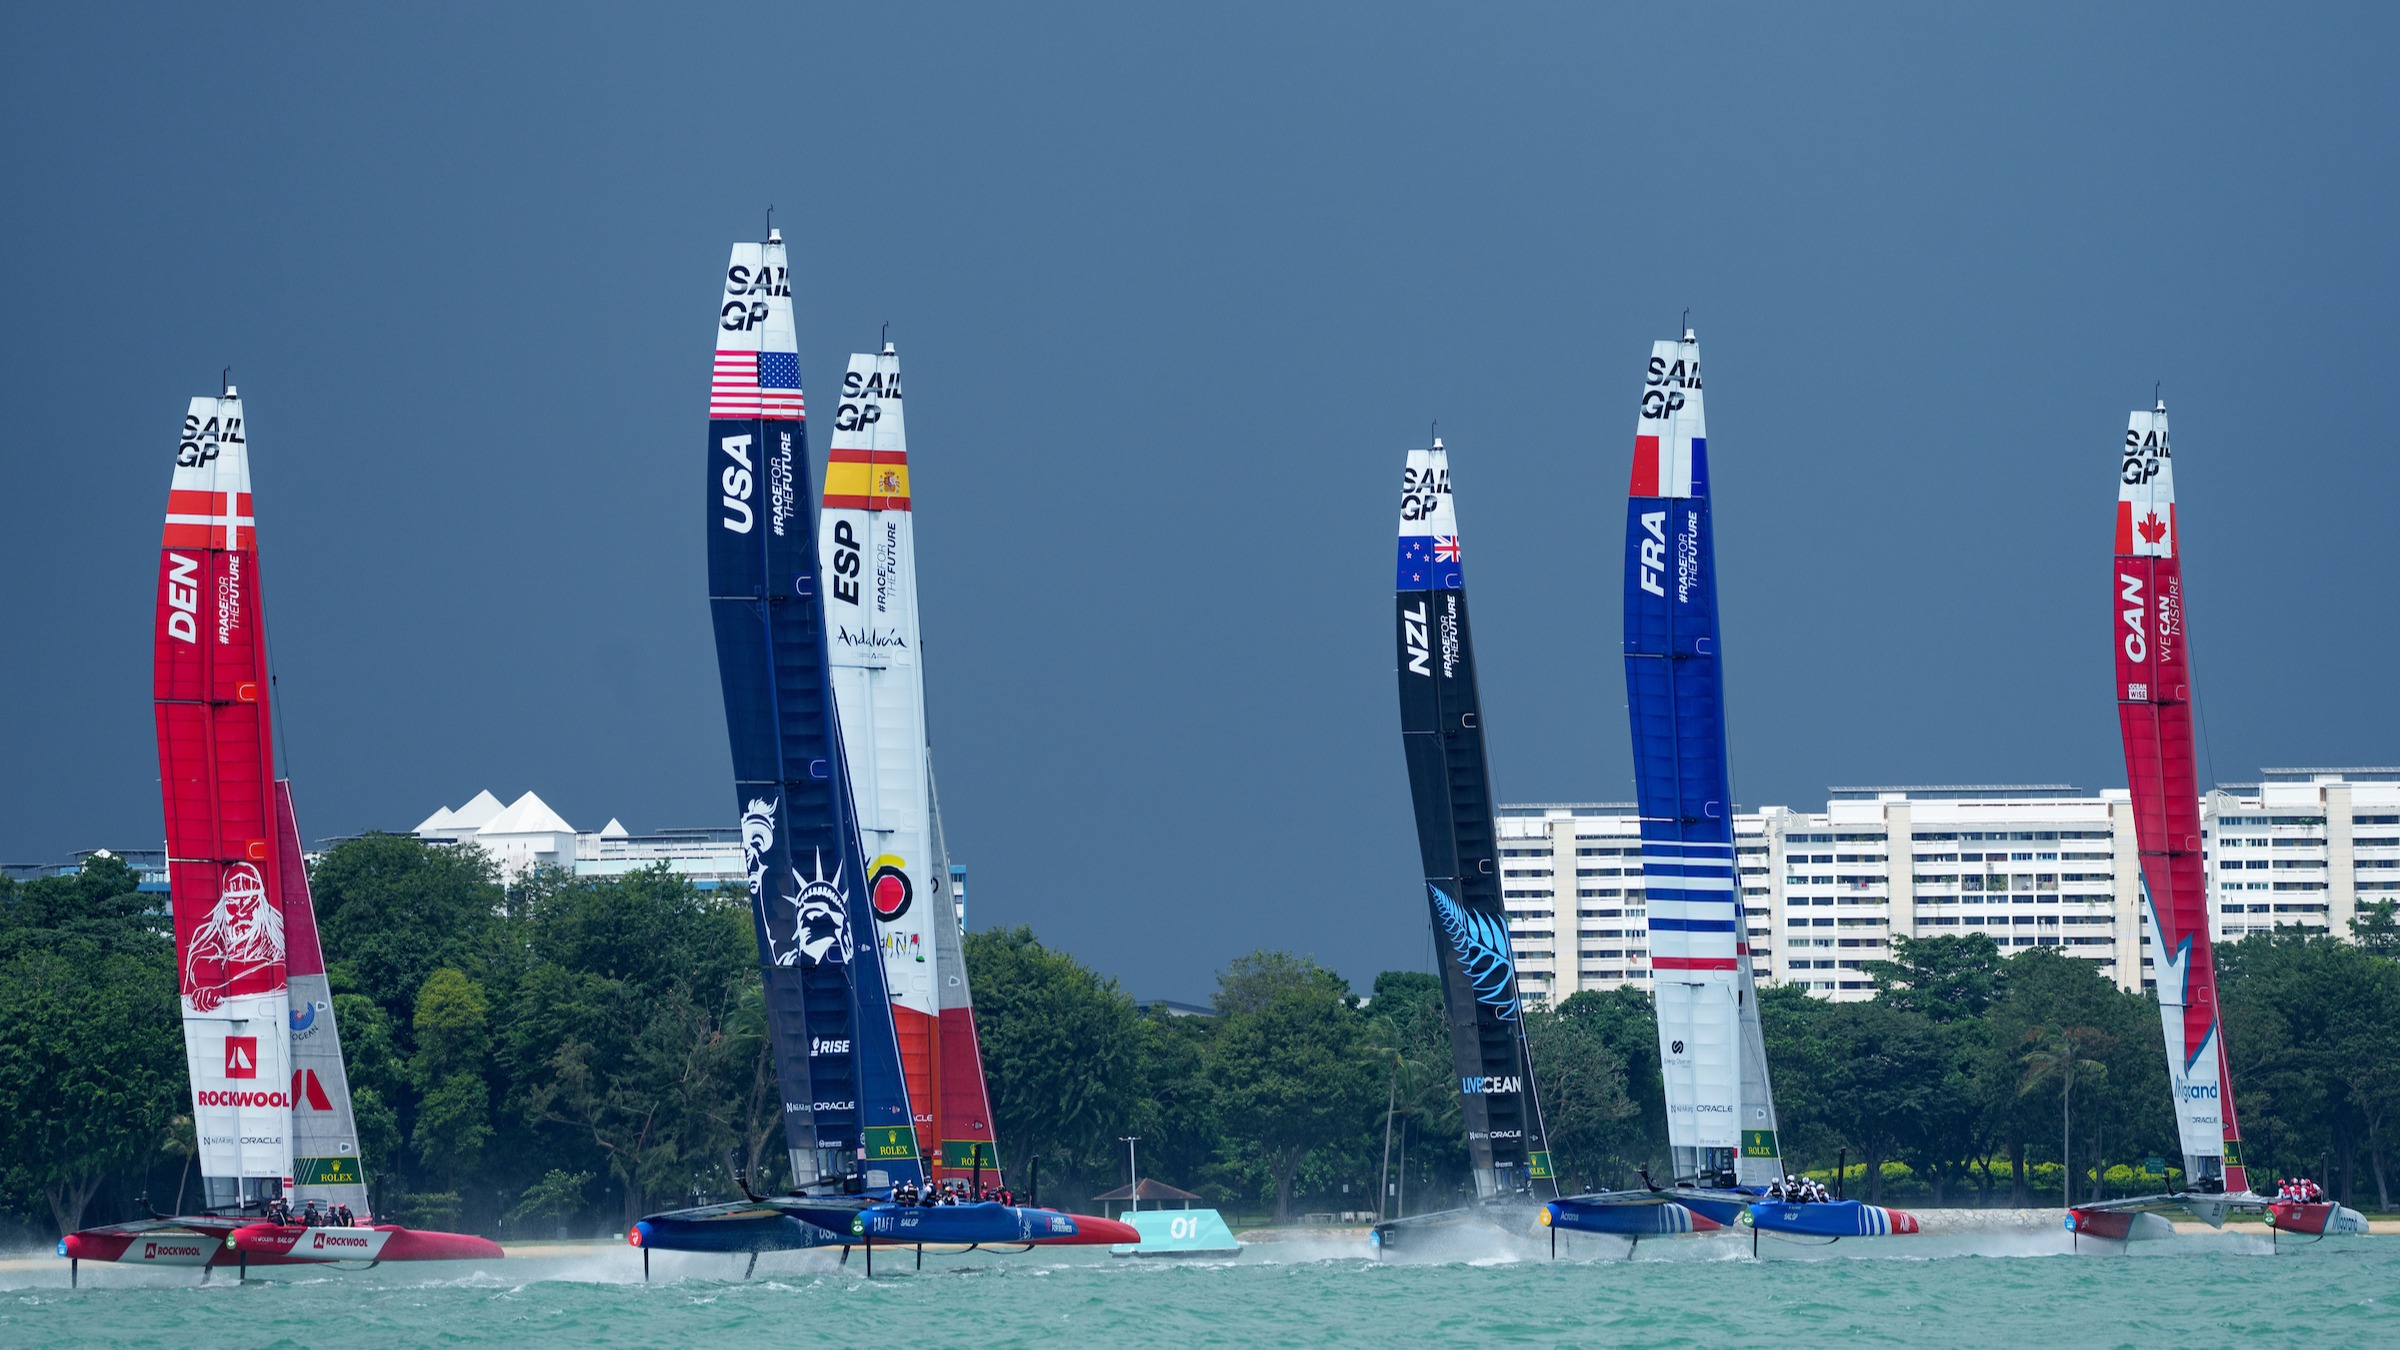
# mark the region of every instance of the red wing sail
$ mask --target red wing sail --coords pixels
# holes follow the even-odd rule
[[[2163,404],[2132,414],[2122,456],[2112,587],[2112,623],[2119,711],[2151,938],[2151,954],[2188,1185],[2203,1189],[2217,1175],[2228,1192],[2247,1190],[2219,1016],[2209,919],[2191,708],[2192,695],[2167,416]]]
[[[229,388],[224,397],[192,399],[178,446],[163,535],[154,627],[154,692],[177,959],[202,1171],[211,1178],[285,1177],[291,1160],[283,876],[273,810],[273,766],[256,548],[241,401]]]

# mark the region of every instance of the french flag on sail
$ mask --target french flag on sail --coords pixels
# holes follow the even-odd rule
[[[1677,498],[1705,495],[1705,437],[1637,435],[1629,486],[1629,496]]]

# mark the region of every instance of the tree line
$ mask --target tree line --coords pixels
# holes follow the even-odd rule
[[[649,1210],[731,1197],[730,1158],[773,1185],[786,1163],[745,895],[702,889],[662,868],[605,878],[539,870],[508,885],[481,852],[373,834],[331,849],[311,873],[376,1213],[404,1222],[521,1237],[617,1231]],[[1137,1138],[1141,1170],[1245,1215],[1440,1209],[1468,1194],[1465,1148],[1439,981],[1424,972],[1385,972],[1363,993],[1308,957],[1261,950],[1223,969],[1207,1016],[1142,1006],[1100,973],[1018,927],[969,935],[966,949],[1002,1162],[1015,1189],[1068,1205],[1125,1182],[1126,1137]],[[2040,947],[2005,957],[1986,937],[1899,938],[1869,1000],[1833,1004],[1784,987],[1759,994],[1787,1165],[1826,1172],[1846,1156],[1852,1194],[1917,1203],[2010,1205],[2150,1192],[2181,1179],[2155,1000],[2117,989],[2093,964]],[[121,860],[96,856],[76,875],[0,886],[0,1219],[32,1233],[130,1217],[192,1196],[193,1141],[168,921]],[[2400,1095],[2400,926],[2389,902],[2363,915],[2350,943],[2285,930],[2218,949],[2227,1038],[2253,1175],[2313,1174],[2345,1201],[2389,1209],[2390,1138]],[[1629,986],[1523,1012],[1560,1184],[1571,1190],[1617,1187],[1667,1172],[1664,1112],[1650,996]]]

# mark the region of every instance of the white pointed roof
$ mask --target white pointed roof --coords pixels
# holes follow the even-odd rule
[[[629,837],[629,833],[618,819],[612,817],[599,833],[601,838],[606,839],[624,838]]]
[[[504,812],[503,804],[487,789],[480,792],[463,806],[450,813],[449,828],[467,831],[480,829]]]
[[[554,833],[573,834],[574,829],[530,790],[483,823],[477,831],[479,835]],[[459,815],[466,815],[463,807]]]
[[[455,813],[449,808],[443,807],[427,818],[414,828],[413,833],[421,837],[451,833],[456,827]]]

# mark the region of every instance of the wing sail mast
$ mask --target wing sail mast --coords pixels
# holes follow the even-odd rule
[[[778,231],[762,244],[736,244],[726,269],[717,313],[704,496],[711,608],[726,709],[752,907],[795,1186],[921,1179],[917,1140],[883,973],[829,670],[813,517],[804,499],[809,481],[802,393],[785,251]]]
[[[903,392],[896,349],[887,340],[879,353],[851,355],[828,451],[819,539],[833,683],[867,863],[868,891],[892,1002],[892,1013],[921,1141],[938,1174],[980,1175],[994,1185],[999,1179],[979,1054],[974,1040],[951,883],[935,816],[924,694]]]
[[[1558,1195],[1524,1036],[1518,979],[1496,863],[1493,807],[1446,452],[1438,438],[1430,449],[1409,451],[1404,476],[1396,582],[1397,663],[1403,736],[1472,1173],[1480,1200],[1521,1193],[1543,1201]]]
[[[2221,1029],[2209,925],[2192,718],[2186,605],[2180,577],[2180,533],[2175,506],[2167,412],[2162,400],[2151,410],[2132,412],[2122,451],[2111,591],[2119,715],[2135,822],[2152,962],[2188,1190],[2241,1193],[2248,1190]]]
[[[259,1199],[291,1175],[292,1152],[284,886],[288,873],[276,824],[274,766],[245,417],[238,391],[228,386],[221,396],[191,399],[178,447],[164,528],[154,624],[154,697],[182,1014],[201,1170],[211,1208]]]
[[[1655,342],[1645,376],[1629,490],[1624,581],[1625,665],[1643,843],[1644,894],[1670,1140],[1677,1177],[1711,1185],[1764,1183],[1782,1170],[1739,882],[1726,741],[1700,356],[1688,329],[1681,340]]]

